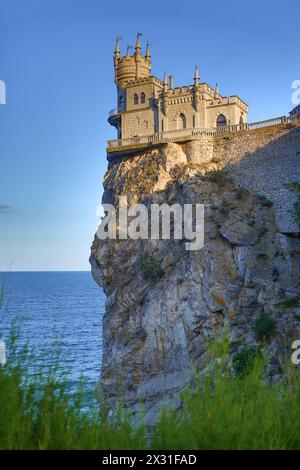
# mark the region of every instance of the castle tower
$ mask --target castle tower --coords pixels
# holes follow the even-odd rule
[[[125,57],[121,57],[119,49],[119,43],[118,38],[116,44],[114,58],[115,82],[117,86],[123,88],[127,85],[125,84],[141,78],[146,78],[150,77],[151,71],[151,59],[150,55],[149,44],[147,47],[145,57],[142,54],[141,50],[140,39],[141,33],[138,33],[136,41],[135,50],[134,54],[132,56],[129,51],[130,47],[129,45],[127,49],[127,53]]]

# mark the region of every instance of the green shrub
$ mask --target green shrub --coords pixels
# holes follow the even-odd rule
[[[269,340],[274,334],[276,330],[276,323],[274,319],[273,319],[268,315],[264,313],[259,316],[260,317],[256,320],[254,328],[255,336],[255,337],[257,341]]]
[[[291,299],[287,299],[280,302],[276,304],[276,307],[280,309],[287,309],[292,308],[298,306],[299,300],[298,296],[297,298]]]
[[[253,353],[249,351],[240,355],[237,364],[243,364],[241,371],[248,371],[233,377],[221,353],[214,369],[208,374],[198,379],[195,387],[185,389],[181,396],[182,407],[176,410],[167,403],[156,425],[150,430],[142,425],[138,426],[131,423],[130,415],[123,410],[115,410],[115,417],[108,419],[104,408],[101,412],[93,400],[85,401],[86,390],[84,382],[75,395],[70,395],[68,382],[57,374],[58,367],[44,370],[35,377],[29,376],[28,371],[24,364],[26,357],[20,355],[11,363],[10,356],[7,365],[0,369],[0,449],[38,449],[42,450],[65,449],[103,449],[108,450],[171,449],[300,449],[300,415],[299,400],[300,378],[297,370],[285,369],[286,378],[272,386],[263,379],[264,363],[261,357],[254,357],[251,368],[247,368]]]
[[[279,274],[280,274],[278,269],[275,265],[272,270],[272,274],[275,281],[276,280],[279,278]]]
[[[236,199],[238,200],[242,200],[246,197],[247,193],[247,191],[243,188],[239,188],[235,191]]]
[[[283,298],[285,298],[286,290],[282,287],[281,286],[278,290],[278,297],[282,299]]]
[[[232,178],[223,170],[214,170],[209,172],[208,171],[204,177],[206,180],[217,183],[221,183],[232,182]]]
[[[142,273],[144,279],[146,280],[150,280],[157,281],[163,277],[164,273],[164,272],[159,263],[150,252],[144,252],[140,255],[139,260],[139,266]]]
[[[265,253],[260,252],[256,254],[256,258],[259,259],[264,259],[268,258],[268,255]]]
[[[273,206],[273,202],[264,196],[262,195],[260,196],[258,196],[258,198],[262,206],[270,207]]]
[[[256,352],[254,348],[244,348],[243,350],[239,352],[234,354],[233,359],[233,367],[235,372],[238,377],[243,377],[251,372],[252,369],[254,365],[254,361],[256,354]]]

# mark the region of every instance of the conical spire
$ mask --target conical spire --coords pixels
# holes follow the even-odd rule
[[[164,91],[166,92],[168,91],[168,87],[167,76],[165,72],[164,74],[164,78],[163,83]]]
[[[119,42],[119,37],[117,37],[116,40],[115,50],[114,53],[115,51],[115,56],[120,55]]]
[[[199,84],[199,76],[198,67],[196,64],[194,78],[194,82],[195,86],[198,86]]]
[[[113,62],[114,60],[115,74],[116,74],[116,69],[118,65],[119,60],[121,59],[119,45],[119,37],[116,38],[116,43],[114,53]],[[114,76],[116,77],[116,75]]]
[[[147,42],[145,57],[146,60],[150,60],[151,58],[150,51],[149,42]]]
[[[129,51],[132,46],[128,45],[127,48],[126,58],[130,58],[130,51]]]
[[[143,34],[141,33],[137,33],[137,37],[136,42],[135,51],[136,53],[140,53],[141,52],[140,37]]]

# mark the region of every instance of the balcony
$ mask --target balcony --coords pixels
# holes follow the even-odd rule
[[[112,109],[109,113],[109,117],[111,117],[115,116],[119,114],[118,109],[119,108],[116,108]]]
[[[282,116],[277,118],[251,123],[241,124],[207,128],[188,128],[169,131],[158,132],[151,135],[138,135],[128,138],[107,141],[107,153],[120,152],[126,150],[142,148],[162,143],[173,142],[182,142],[190,140],[196,140],[201,136],[221,136],[232,132],[243,131],[247,131],[283,124],[291,123],[298,120],[298,116]],[[113,115],[113,119],[117,116]],[[120,119],[120,113],[118,116]]]
[[[119,108],[114,108],[109,112],[108,121],[111,125],[117,128],[120,123],[120,113],[118,109]]]

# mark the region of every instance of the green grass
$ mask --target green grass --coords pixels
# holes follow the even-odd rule
[[[57,366],[39,372],[34,378],[28,374],[27,369],[34,358],[28,359],[27,351],[10,355],[7,365],[0,370],[0,449],[192,449],[300,449],[300,384],[299,369],[291,365],[287,366],[282,381],[272,386],[263,378],[264,364],[261,356],[255,357],[246,351],[235,365],[243,371],[235,375],[227,355],[219,353],[213,369],[209,374],[199,379],[193,390],[187,388],[182,395],[183,406],[180,411],[165,407],[157,424],[151,433],[142,426],[136,427],[131,424],[129,415],[120,409],[113,420],[107,419],[104,407],[101,412],[93,400],[87,409],[84,405],[85,387],[83,383],[74,397],[69,394],[66,378],[61,374]]]

